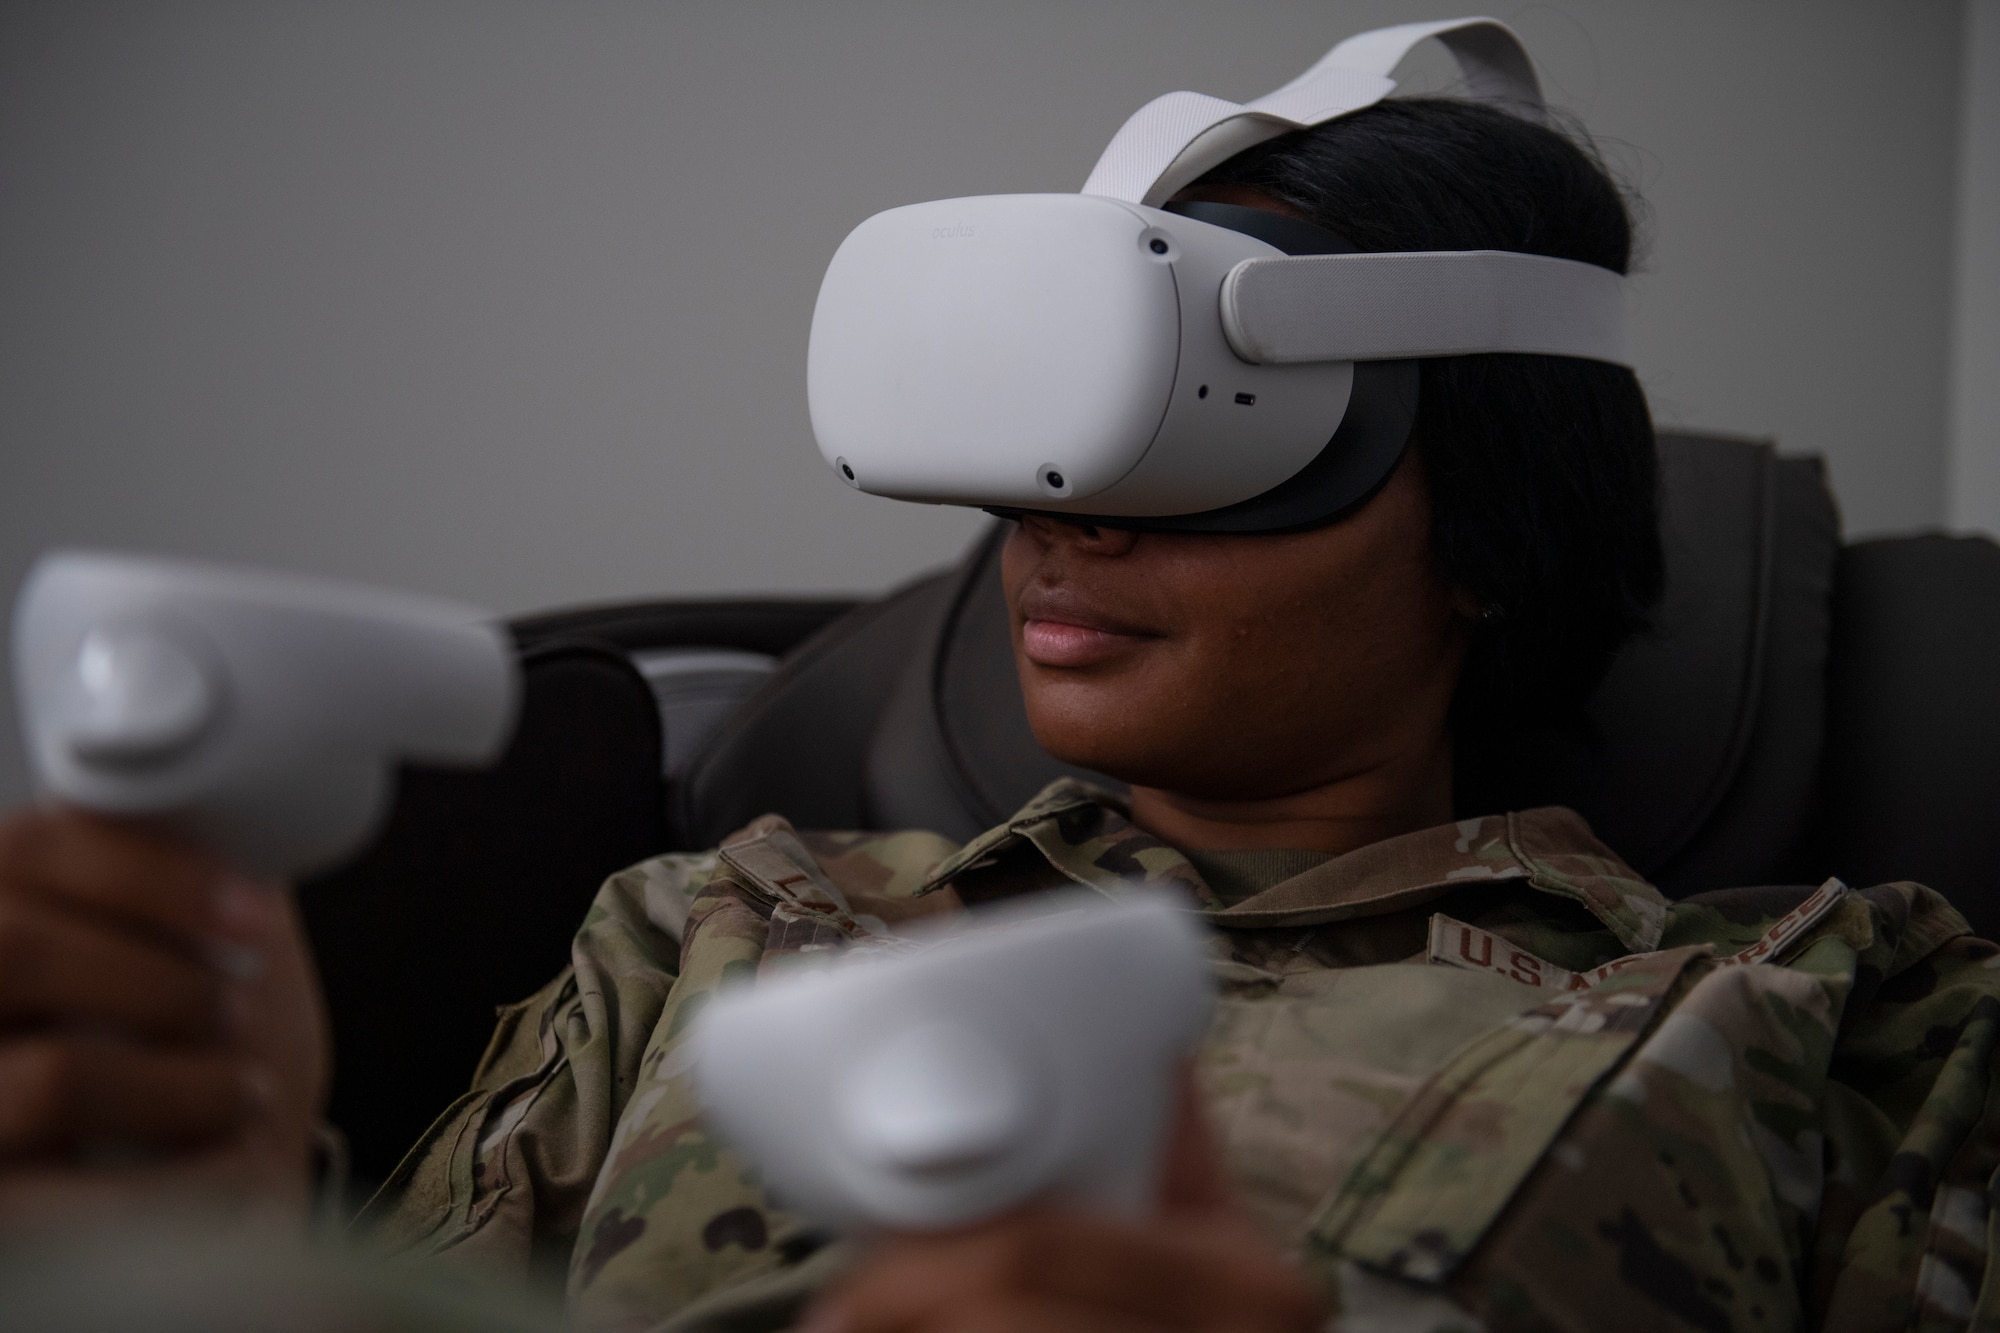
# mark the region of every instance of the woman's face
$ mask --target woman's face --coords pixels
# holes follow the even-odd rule
[[[1429,497],[1413,448],[1379,494],[1354,514],[1325,528],[1285,535],[1155,534],[1086,527],[1043,517],[1024,518],[1004,547],[1003,574],[1019,674],[1035,737],[1055,757],[1135,784],[1208,800],[1256,800],[1289,795],[1399,762],[1418,749],[1443,744],[1445,716],[1464,654],[1468,628],[1463,607],[1439,576],[1431,554]]]

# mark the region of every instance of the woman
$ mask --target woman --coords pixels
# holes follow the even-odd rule
[[[1916,887],[1667,903],[1563,809],[1503,814],[1509,749],[1525,730],[1566,726],[1660,588],[1654,461],[1644,399],[1628,370],[1562,358],[1482,356],[1424,362],[1413,443],[1374,495],[1316,528],[1248,537],[1139,532],[1027,514],[1008,539],[1003,570],[1022,688],[1038,740],[1058,758],[1129,782],[1130,801],[1065,782],[963,849],[931,834],[803,834],[767,817],[708,854],[659,857],[609,880],[575,942],[575,968],[504,1017],[470,1095],[439,1120],[365,1216],[382,1243],[447,1264],[565,1272],[574,1312],[615,1327],[891,1329],[1306,1329],[1334,1310],[1354,1327],[1871,1327],[1970,1317],[1986,1266],[1984,1191],[2000,1142],[1983,1109],[2000,1012],[1995,956],[1938,897]],[[792,1220],[700,1126],[679,1051],[687,1022],[728,974],[1054,885],[1138,882],[1193,898],[1229,945],[1221,1014],[1185,1097],[1154,1216],[1126,1223],[1045,1205],[951,1236],[892,1238],[857,1254]],[[135,1197],[164,1180],[281,1210],[301,1207],[326,1060],[317,1003],[288,906],[174,847],[73,814],[16,817],[0,842],[0,1210]],[[1250,149],[1187,190],[1186,197],[1293,214],[1369,250],[1500,248],[1627,268],[1631,227],[1617,190],[1591,155],[1556,132],[1474,104],[1394,101]],[[84,1150],[108,1142],[148,1146],[148,1166],[112,1165]]]

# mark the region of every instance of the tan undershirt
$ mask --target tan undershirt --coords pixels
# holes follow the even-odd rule
[[[1185,856],[1224,905],[1233,905],[1332,859],[1330,854],[1316,851],[1285,849],[1245,849],[1236,850],[1184,852]]]

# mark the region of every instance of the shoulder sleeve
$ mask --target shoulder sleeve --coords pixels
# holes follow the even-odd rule
[[[1829,1085],[1827,1179],[1810,1282],[1818,1314],[1871,1315],[1871,1326],[1986,1327],[2000,1322],[2000,1236],[1990,1236],[1989,1214],[2000,1161],[2000,948],[1974,937],[1941,897],[1919,886],[1898,884],[1867,890],[1884,935],[1858,968]]]

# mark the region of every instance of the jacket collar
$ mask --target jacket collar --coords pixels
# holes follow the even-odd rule
[[[1184,855],[1131,824],[1128,806],[1118,795],[1067,777],[1044,789],[1007,822],[979,836],[927,873],[921,891],[927,892],[1020,848],[1031,847],[1059,872],[1080,885],[1110,894],[1171,884],[1192,895],[1219,928],[1249,929],[1313,926],[1402,910],[1476,883],[1512,880],[1583,906],[1634,953],[1657,949],[1669,908],[1669,901],[1594,836],[1581,816],[1561,806],[1463,820],[1398,836],[1346,853],[1231,906],[1219,902]]]

